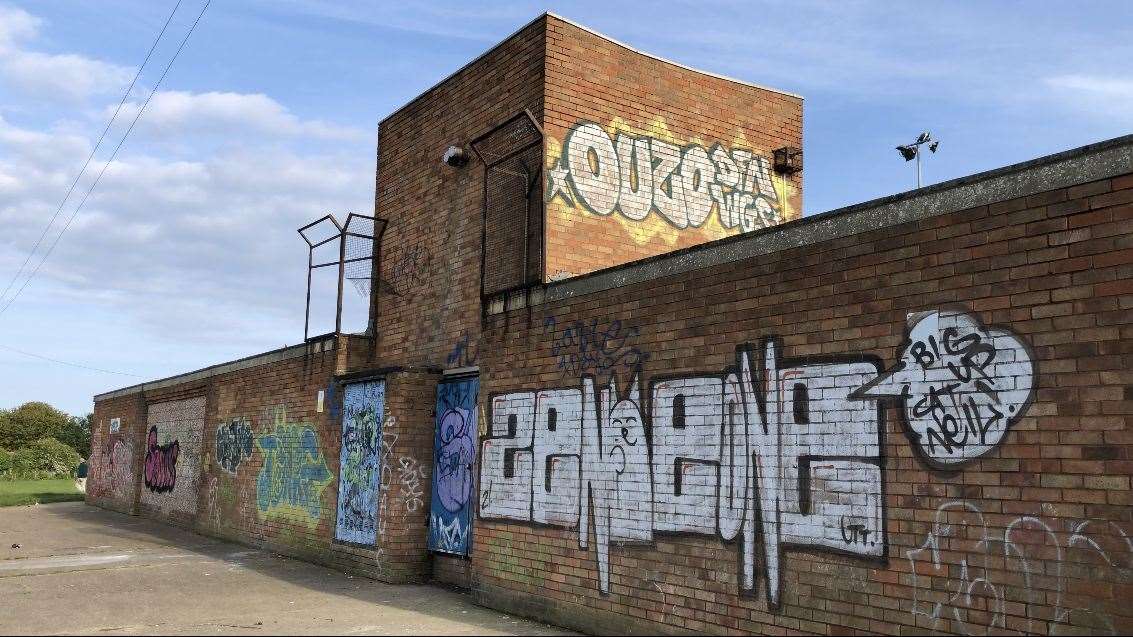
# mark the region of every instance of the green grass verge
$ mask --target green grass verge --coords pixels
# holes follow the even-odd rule
[[[37,480],[23,481],[0,481],[0,507],[83,500],[85,495],[75,487],[74,479],[62,479]]]

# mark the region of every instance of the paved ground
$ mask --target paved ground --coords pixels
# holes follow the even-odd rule
[[[468,596],[432,586],[393,586],[172,528],[143,519],[104,511],[79,502],[0,509],[0,634],[98,633],[103,634],[397,634],[570,634],[561,630],[477,607]]]

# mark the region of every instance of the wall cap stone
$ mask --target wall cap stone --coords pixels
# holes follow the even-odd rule
[[[300,357],[309,354],[327,352],[334,349],[334,336],[308,343],[287,346],[274,350],[168,377],[94,395],[95,402],[168,387],[232,372]]]

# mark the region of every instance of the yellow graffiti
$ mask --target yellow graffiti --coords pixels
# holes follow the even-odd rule
[[[624,214],[592,211],[580,204],[577,185],[556,183],[556,174],[562,182],[566,167],[564,142],[549,135],[546,139],[546,170],[551,177],[546,195],[549,230],[577,236],[591,231],[604,232],[594,224],[613,221],[635,247],[610,255],[608,263],[593,263],[592,270],[706,242],[743,232],[744,228],[735,222],[735,215],[721,210],[721,200],[713,197],[706,219],[700,224],[690,223],[684,228],[665,219],[656,207],[639,220]],[[752,157],[770,158],[771,150],[753,147],[742,130],[736,129],[731,140],[711,139],[697,135],[681,138],[673,133],[663,118],[655,117],[641,126],[635,126],[621,117],[616,117],[600,128],[614,141],[619,134],[639,138],[649,138],[681,149],[695,145],[709,150],[722,145],[729,153],[740,152]],[[798,188],[790,180],[770,171],[769,178],[774,194],[767,198],[771,203],[758,202],[768,211],[757,227],[790,220],[799,217],[792,202],[798,197]],[[556,267],[570,265],[553,254],[549,255],[548,275],[581,274]],[[638,186],[636,176],[625,170],[635,191]],[[591,170],[598,171],[595,157],[591,156],[589,162]],[[769,195],[766,179],[761,191]],[[727,225],[722,221],[726,216],[733,221]],[[755,199],[761,198],[757,191]]]

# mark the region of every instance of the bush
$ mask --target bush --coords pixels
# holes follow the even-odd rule
[[[13,460],[12,459],[12,453],[0,447],[0,475],[2,475],[9,471],[12,467]]]
[[[73,475],[82,459],[76,451],[69,446],[53,438],[43,438],[28,445],[11,454],[10,467],[6,472],[9,479],[27,480],[54,477],[66,477]]]

